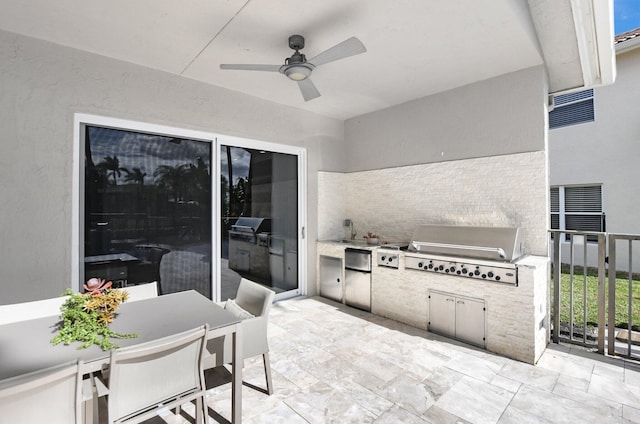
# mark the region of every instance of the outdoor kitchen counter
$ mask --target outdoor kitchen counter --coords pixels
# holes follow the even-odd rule
[[[317,293],[322,296],[344,303],[345,295],[345,289],[344,284],[346,280],[345,261],[345,250],[353,248],[365,250],[372,252],[380,246],[367,244],[364,240],[351,240],[345,241],[339,240],[317,241],[317,259],[316,263],[317,279]]]
[[[334,246],[338,246],[338,248],[343,250],[347,248],[356,248],[366,250],[374,250],[380,247],[380,244],[369,244],[364,240],[357,239],[353,240],[323,240],[317,241],[317,245],[323,245],[325,244]]]
[[[515,262],[518,267],[518,285],[500,283],[441,273],[432,273],[405,268],[405,254],[400,254],[398,270],[374,265],[372,272],[372,313],[406,323],[422,329],[429,329],[429,310],[430,294],[434,292],[484,302],[485,310],[485,349],[531,364],[535,363],[545,349],[549,331],[548,296],[549,257],[525,256]]]
[[[549,257],[525,255],[515,262],[518,268],[518,285],[473,279],[459,276],[430,273],[422,271],[405,269],[405,252],[399,252],[399,265],[397,269],[375,265],[375,250],[381,246],[366,245],[362,240],[353,242],[331,241],[317,241],[318,269],[320,275],[320,256],[327,256],[344,262],[345,249],[355,247],[374,251],[372,270],[371,310],[373,314],[386,317],[424,329],[428,329],[429,315],[429,295],[432,291],[466,297],[483,301],[486,307],[486,349],[527,363],[535,363],[545,349],[549,334],[548,295]],[[344,272],[342,268],[339,278],[344,281]]]

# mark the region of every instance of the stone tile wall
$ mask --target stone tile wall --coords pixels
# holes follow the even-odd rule
[[[548,184],[546,170],[546,157],[544,151],[534,152],[357,172],[345,174],[339,173],[320,172],[318,178],[318,240],[325,240],[343,237],[342,219],[351,218],[360,237],[369,231],[378,233],[383,239],[391,241],[410,241],[413,231],[418,224],[436,224],[498,226],[518,226],[523,228],[523,237],[526,253],[547,256],[548,200]]]

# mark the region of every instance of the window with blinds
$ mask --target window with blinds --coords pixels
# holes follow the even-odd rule
[[[551,229],[584,231],[605,232],[605,216],[602,206],[602,185],[591,185],[589,186],[565,186],[551,187],[550,194]],[[596,241],[596,238],[589,236],[588,241]]]
[[[588,122],[593,122],[595,118],[594,109],[594,93],[593,89],[578,92],[554,96],[554,109],[549,112],[549,128],[551,129],[573,125]]]

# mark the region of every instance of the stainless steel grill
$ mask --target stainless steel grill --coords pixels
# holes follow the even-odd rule
[[[411,242],[405,255],[405,268],[478,279],[517,285],[518,281],[517,267],[514,263],[523,253],[520,228],[514,227],[489,227],[434,225],[419,225],[415,231]]]
[[[441,255],[445,255],[510,262],[515,260],[522,255],[521,235],[520,227],[491,227],[436,225],[419,225],[415,231],[409,247],[409,251]]]

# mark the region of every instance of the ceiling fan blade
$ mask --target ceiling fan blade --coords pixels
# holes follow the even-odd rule
[[[332,47],[317,55],[308,61],[309,62],[316,66],[338,60],[348,57],[366,52],[366,48],[360,40],[355,37],[352,37]]]
[[[279,65],[244,64],[221,64],[219,69],[228,70],[240,70],[257,71],[261,71],[278,72],[281,66]]]
[[[319,92],[313,83],[308,77],[306,79],[298,81],[298,84],[301,91],[303,97],[305,101],[311,100],[320,96]]]

